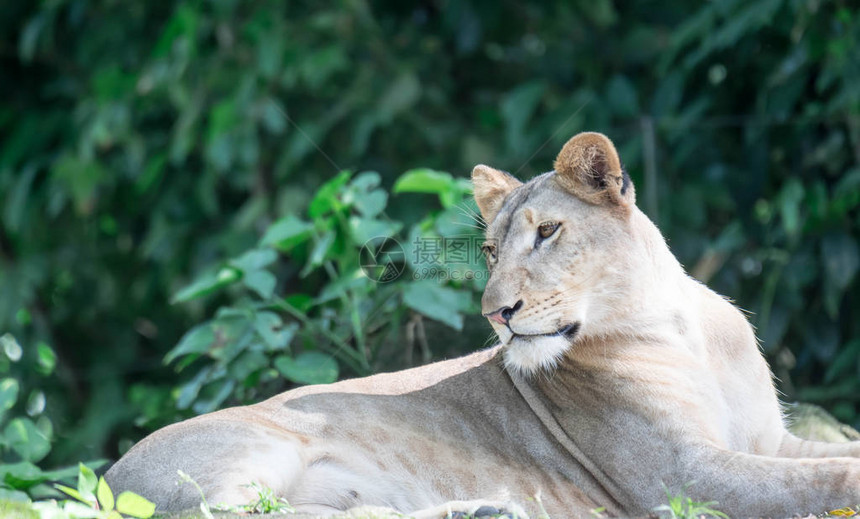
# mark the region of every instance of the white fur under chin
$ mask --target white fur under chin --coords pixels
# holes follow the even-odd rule
[[[507,370],[526,376],[533,375],[541,371],[549,371],[555,368],[570,345],[570,340],[562,336],[552,337],[545,336],[533,338],[518,336],[511,339],[504,347],[504,363]]]

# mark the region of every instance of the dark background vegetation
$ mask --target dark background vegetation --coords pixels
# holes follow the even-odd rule
[[[786,399],[819,402],[845,422],[860,424],[860,303],[856,275],[860,262],[860,14],[850,0],[560,1],[295,2],[291,1],[10,0],[0,3],[0,392],[2,462],[33,462],[47,468],[118,454],[153,428],[210,409],[257,400],[298,383],[332,380],[469,352],[483,346],[490,329],[476,314],[481,282],[412,279],[416,264],[394,283],[372,283],[358,271],[358,247],[371,235],[388,235],[408,245],[416,238],[475,233],[465,224],[470,205],[462,180],[476,163],[487,163],[526,178],[548,169],[563,142],[578,131],[598,130],[613,138],[638,189],[639,205],[659,224],[677,256],[692,273],[748,310]],[[12,472],[9,464],[1,486],[21,489],[36,481]]]

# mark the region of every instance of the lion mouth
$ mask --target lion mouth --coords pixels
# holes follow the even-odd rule
[[[546,333],[532,334],[520,334],[512,331],[513,333],[513,337],[563,337],[571,341],[577,334],[581,325],[578,321],[561,327],[555,331]]]

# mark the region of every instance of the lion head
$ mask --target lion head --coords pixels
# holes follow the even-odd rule
[[[643,275],[643,258],[654,247],[640,237],[644,228],[649,227],[644,234],[651,235],[657,230],[636,207],[634,188],[611,141],[600,133],[580,133],[566,143],[554,163],[555,170],[523,183],[507,173],[482,165],[475,166],[472,175],[476,202],[487,225],[483,251],[491,274],[482,299],[482,309],[505,348],[505,361],[509,368],[528,373],[553,367],[578,340],[607,333],[618,323],[620,313],[631,310],[631,301],[643,303],[636,278]]]

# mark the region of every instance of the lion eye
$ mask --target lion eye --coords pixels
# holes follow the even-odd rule
[[[561,225],[557,222],[542,222],[538,227],[538,234],[541,239],[546,239],[553,235],[559,227]]]

